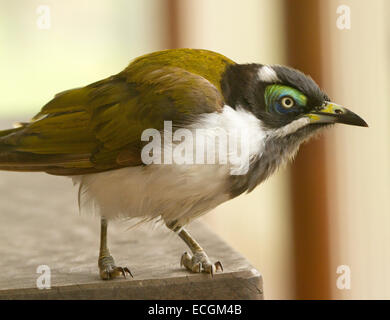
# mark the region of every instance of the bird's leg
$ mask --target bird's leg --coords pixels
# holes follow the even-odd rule
[[[190,234],[184,227],[178,226],[176,225],[176,221],[172,223],[167,223],[168,228],[175,232],[178,232],[179,237],[185,242],[190,249],[192,253],[192,255],[186,252],[182,255],[180,265],[183,266],[183,265],[189,270],[198,273],[203,272],[208,273],[212,275],[218,270],[223,271],[223,267],[220,261],[215,262],[217,263],[212,263],[202,247],[199,244]]]
[[[98,263],[100,274],[101,279],[105,280],[109,280],[114,278],[122,274],[126,279],[126,273],[133,277],[130,271],[127,267],[124,268],[115,266],[115,263],[113,258],[110,254],[109,250],[107,246],[107,231],[108,223],[105,217],[101,217],[101,228],[100,249]]]

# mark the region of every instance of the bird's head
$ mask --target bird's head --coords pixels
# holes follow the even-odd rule
[[[276,65],[271,66],[255,64],[249,64],[241,65],[237,64],[229,66],[222,77],[221,87],[226,103],[233,108],[242,108],[256,116],[260,123],[260,131],[263,141],[261,155],[254,158],[247,173],[243,176],[232,177],[230,186],[232,195],[236,196],[246,191],[250,192],[260,183],[273,173],[277,167],[293,157],[296,153],[301,143],[310,138],[322,128],[337,123],[341,123],[359,126],[367,126],[366,122],[356,114],[345,108],[332,102],[329,98],[310,77],[297,70],[288,67]]]
[[[271,66],[255,64],[247,64],[243,65],[234,65],[227,69],[222,82],[222,87],[227,103],[233,107],[240,106],[251,112],[261,121],[264,128],[269,132],[279,137],[298,134],[304,139],[320,128],[335,123],[340,123],[358,126],[367,126],[366,122],[356,114],[346,108],[332,102],[329,98],[310,77],[299,71],[288,67],[276,65]]]

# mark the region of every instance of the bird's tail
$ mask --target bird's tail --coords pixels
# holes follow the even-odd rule
[[[19,126],[18,128],[9,129],[5,130],[1,130],[0,133],[0,138],[4,136],[6,136],[10,134],[20,130]]]
[[[14,151],[11,145],[8,144],[7,141],[9,137],[20,130],[22,128],[14,128],[0,131],[0,170],[19,171],[31,171],[27,169],[33,169],[27,165],[21,165],[26,162],[25,155],[21,155],[20,153]]]
[[[89,160],[89,154],[69,153],[52,153],[36,152],[34,148],[34,138],[40,136],[37,133],[29,131],[29,123],[22,123],[16,128],[0,131],[0,170],[26,172],[45,172],[56,175],[77,175],[87,173],[98,172],[99,170],[91,166]],[[21,146],[20,141],[28,138],[30,142]]]
[[[12,141],[14,136],[24,129],[25,124],[21,124],[19,127],[0,131],[0,170],[13,171],[29,172],[40,171],[45,171],[50,156],[46,155],[42,155],[26,152],[16,151],[15,148],[10,141]]]

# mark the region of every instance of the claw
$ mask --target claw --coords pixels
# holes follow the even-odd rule
[[[184,259],[185,255],[189,254],[186,252],[185,251],[181,257],[180,263],[180,267],[182,267],[184,264]]]
[[[123,276],[126,280],[126,273],[128,273],[132,278],[133,276],[130,270],[126,267],[124,268],[115,266],[115,264],[114,259],[110,256],[102,256],[104,257],[99,257],[98,264],[100,272],[100,278],[103,280],[110,280],[115,278],[119,276]]]
[[[199,274],[201,271],[201,264],[199,261],[195,266],[195,271],[196,269]]]
[[[217,263],[212,264],[207,256],[204,252],[196,252],[193,256],[185,251],[180,260],[180,265],[185,267],[192,272],[199,273],[203,272],[208,273],[213,277],[216,272],[220,270],[223,271],[222,265],[220,261],[215,262]]]
[[[126,275],[124,270],[121,266],[120,269],[119,267],[120,271],[126,280]]]
[[[215,264],[216,270],[221,270],[223,273],[223,267],[221,262],[219,261],[218,260]]]
[[[126,272],[133,278],[134,278],[130,270],[126,267],[124,269],[125,273]]]
[[[127,267],[123,268],[121,267],[117,267],[116,270],[117,270],[122,274],[125,279],[127,278],[126,276],[126,272],[133,278],[134,278],[131,272]]]

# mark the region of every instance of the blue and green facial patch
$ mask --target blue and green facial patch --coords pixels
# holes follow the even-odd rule
[[[267,112],[274,113],[285,114],[293,112],[297,113],[302,112],[302,109],[306,107],[307,102],[307,98],[304,94],[297,90],[291,87],[277,84],[266,86],[265,93],[265,100],[266,108]]]

